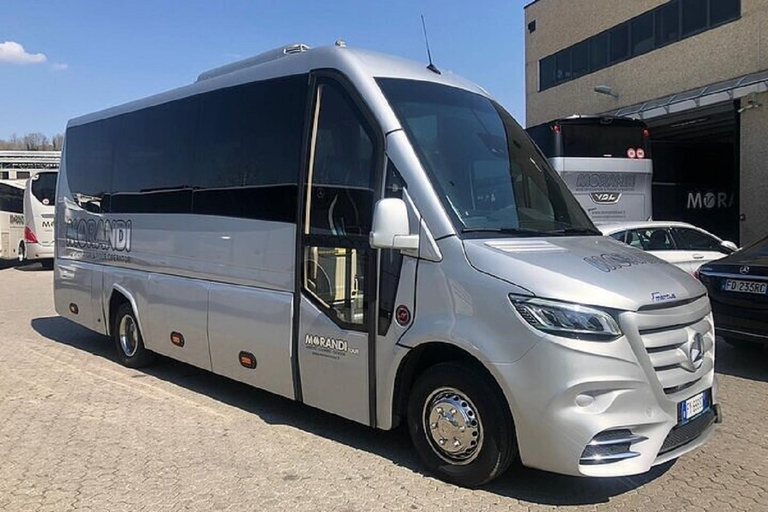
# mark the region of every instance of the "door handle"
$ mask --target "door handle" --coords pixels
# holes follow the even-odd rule
[[[700,259],[704,259],[704,255],[698,254],[693,254],[693,258],[698,260]]]

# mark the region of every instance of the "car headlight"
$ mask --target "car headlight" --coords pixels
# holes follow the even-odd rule
[[[542,299],[510,295],[509,297],[516,310],[524,320],[537,329],[555,335],[573,338],[592,340],[611,340],[621,336],[622,332],[613,317],[607,312],[581,305]]]

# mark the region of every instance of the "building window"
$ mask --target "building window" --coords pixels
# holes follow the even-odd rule
[[[590,52],[590,71],[596,71],[605,67],[608,65],[608,33],[606,32],[593,37],[589,40]]]
[[[544,58],[539,61],[540,83],[540,90],[544,90],[604,68],[633,57],[647,53],[656,49],[740,18],[741,14],[741,0],[670,0],[665,4],[618,25],[610,29]]]
[[[712,0],[710,4],[710,25],[715,26],[738,18],[740,14],[740,0]]]
[[[555,77],[555,56],[551,56],[541,60],[539,64],[540,70],[540,90],[548,89],[556,84]]]
[[[589,73],[590,55],[590,48],[588,40],[573,46],[571,54],[571,71],[574,79]]]
[[[633,56],[644,54],[652,50],[654,45],[654,13],[650,12],[634,19],[631,24],[632,52]]]
[[[609,31],[610,47],[610,63],[616,63],[629,57],[629,26],[625,23],[614,28]]]
[[[710,0],[682,0],[682,36],[685,37],[701,31],[707,28],[707,4]],[[716,3],[720,0],[716,0],[712,3]]]
[[[572,78],[571,67],[571,49],[569,48],[556,54],[556,64],[555,81],[560,82],[569,80]]]
[[[660,47],[679,40],[679,2],[676,0],[657,9],[655,13],[655,47]]]

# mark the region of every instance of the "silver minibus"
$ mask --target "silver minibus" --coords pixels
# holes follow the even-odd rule
[[[60,315],[113,338],[120,362],[130,367],[144,366],[158,353],[376,428],[387,429],[406,424],[420,458],[431,473],[461,486],[478,486],[502,474],[512,462],[568,475],[611,476],[638,474],[700,446],[712,435],[719,412],[714,366],[714,331],[709,301],[701,284],[688,274],[648,254],[601,236],[562,180],[513,118],[479,86],[433,67],[337,44],[326,47],[287,46],[203,74],[191,85],[69,121],[56,199],[55,305]]]

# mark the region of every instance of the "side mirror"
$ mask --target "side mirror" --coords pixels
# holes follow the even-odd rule
[[[408,214],[406,204],[402,199],[394,198],[386,198],[378,201],[375,205],[372,230],[369,236],[370,246],[375,249],[393,249],[397,250],[418,249],[419,241],[419,236],[410,234]]]
[[[734,252],[738,250],[738,246],[733,242],[729,241],[722,241],[720,245],[724,250],[727,254],[733,253]]]

